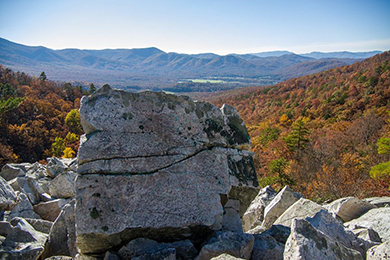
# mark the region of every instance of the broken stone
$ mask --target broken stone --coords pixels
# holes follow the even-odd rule
[[[383,197],[375,197],[362,199],[362,201],[368,202],[377,207],[390,207],[390,197],[385,197],[385,196]]]
[[[349,230],[346,230],[343,225],[342,222],[332,216],[332,214],[327,211],[323,209],[318,212],[312,217],[307,217],[306,220],[315,228],[325,234],[332,239],[348,248],[350,248],[358,251],[364,256],[366,251],[369,247],[366,248],[360,240],[356,237],[354,233]]]
[[[17,196],[16,204],[12,209],[8,216],[9,221],[10,220],[16,217],[27,218],[40,219],[39,215],[38,215],[33,211],[33,207],[30,202],[27,196],[23,193],[19,193]]]
[[[228,200],[224,207],[222,229],[226,231],[231,231],[241,233],[243,232],[242,225],[239,213],[240,205],[240,201],[236,200]]]
[[[1,177],[0,178],[0,210],[9,210],[15,203],[16,196],[15,192],[11,186],[6,182],[6,180]]]
[[[254,245],[251,257],[251,259],[262,260],[278,260],[283,259],[284,245],[285,244],[280,243],[273,238],[272,236],[268,234],[263,233],[261,234],[255,234],[254,237],[255,238]]]
[[[70,198],[74,196],[75,194],[75,189],[74,185],[76,176],[76,173],[69,171],[60,174],[54,178],[51,182],[49,187],[50,195],[57,198]]]
[[[230,232],[224,232],[217,237],[216,241],[210,243],[203,246],[198,256],[197,260],[207,260],[220,255],[226,253],[232,256],[245,259],[250,259],[252,252],[254,243],[254,239],[253,235],[241,233],[241,234]]]
[[[18,164],[10,163],[12,164],[8,164],[4,165],[0,173],[1,178],[2,177],[7,181],[9,181],[17,177],[24,176],[27,170],[32,166],[30,163],[26,163]]]
[[[0,248],[0,254],[3,259],[37,259],[40,254],[43,251],[47,236],[43,233],[37,231],[24,219],[20,218],[15,222],[11,232],[7,236],[3,242]]]
[[[322,210],[325,210],[322,206],[310,200],[302,198],[300,198],[300,199],[288,208],[274,223],[274,225],[281,225],[285,226],[290,227],[293,220],[294,219],[304,219],[307,217],[312,217],[317,213]]]
[[[63,161],[56,157],[49,157],[51,158],[47,158],[48,163],[46,168],[47,170],[48,175],[52,178],[54,178],[64,172],[67,171],[68,167]]]
[[[379,235],[382,241],[390,240],[390,208],[386,207],[382,208],[375,208],[370,210],[366,213],[358,218],[343,224],[350,230],[359,229],[363,227],[375,230]]]
[[[285,246],[284,255],[284,260],[307,259],[320,259],[337,260],[342,259],[363,260],[362,255],[357,251],[346,247],[338,243],[313,227],[308,221],[301,219],[296,219],[292,221],[291,229],[291,233]]]
[[[60,213],[62,208],[67,202],[67,200],[63,199],[58,199],[47,202],[42,202],[38,204],[33,206],[33,209],[42,219],[54,222]]]
[[[19,177],[17,178],[18,184],[21,189],[21,191],[27,195],[30,201],[33,205],[38,204],[40,201],[41,194],[45,193],[44,192],[44,191],[40,186],[36,179],[35,179],[31,177],[27,176],[25,177]]]
[[[275,190],[270,186],[268,186],[260,190],[260,191],[256,197],[251,203],[244,215],[243,214],[242,221],[243,229],[245,232],[258,226],[262,223],[264,216],[263,217],[265,207],[270,203],[277,194]]]
[[[74,213],[75,201],[73,200],[65,205],[62,209],[60,214],[55,221],[50,231],[48,239],[43,256],[47,257],[51,256],[60,255],[70,256],[75,257],[77,253],[76,245],[75,224],[75,217]]]
[[[345,222],[349,221],[353,219],[357,218],[369,210],[376,207],[368,202],[366,202],[354,197],[345,197],[347,198],[342,198],[335,201],[327,205],[324,205],[325,208],[339,217]]]
[[[263,230],[270,228],[277,219],[280,216],[292,205],[302,197],[302,195],[298,193],[294,192],[287,186],[285,186],[274,198],[266,207],[264,211],[264,219],[262,223],[262,226]]]

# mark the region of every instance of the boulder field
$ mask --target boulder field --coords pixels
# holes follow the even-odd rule
[[[352,196],[321,205],[307,199],[286,186],[278,192],[269,187],[259,189],[250,148],[250,138],[243,122],[234,108],[225,104],[220,110],[209,103],[193,101],[186,97],[157,92],[131,93],[104,87],[90,96],[82,97],[80,116],[85,135],[80,138],[80,146],[77,159],[47,158],[47,164],[34,163],[8,164],[3,167],[0,174],[0,259],[76,259],[81,260],[108,259],[268,259],[384,259],[390,257],[390,198],[369,198],[361,200]]]

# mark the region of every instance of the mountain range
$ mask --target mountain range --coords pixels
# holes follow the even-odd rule
[[[342,52],[325,53],[317,52],[300,55],[285,51],[268,52],[248,54],[231,54],[222,56],[213,53],[193,54],[167,53],[155,47],[134,49],[115,49],[93,50],[70,49],[56,50],[40,46],[26,46],[0,38],[0,64],[11,69],[22,71],[34,75],[39,75],[43,70],[50,80],[71,81],[83,84],[93,83],[100,85],[107,83],[113,86],[130,89],[165,89],[177,92],[198,90],[209,91],[251,85],[270,85],[294,77],[310,74],[339,66],[347,65],[379,53],[378,51],[360,53]],[[200,89],[198,85],[203,85]]]

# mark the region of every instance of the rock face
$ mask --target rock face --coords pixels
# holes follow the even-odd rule
[[[76,223],[77,245],[81,253],[100,253],[141,236],[160,241],[171,241],[179,239],[195,238],[201,230],[203,234],[222,228],[223,222],[224,205],[230,199],[243,206],[247,201],[229,192],[235,188],[239,188],[241,193],[254,194],[257,184],[251,153],[243,150],[250,146],[250,138],[242,121],[234,108],[225,105],[221,110],[208,103],[194,102],[188,98],[155,92],[129,93],[104,87],[91,96],[82,98],[80,112],[81,122],[86,134],[82,137],[78,155],[78,177],[76,183]]]

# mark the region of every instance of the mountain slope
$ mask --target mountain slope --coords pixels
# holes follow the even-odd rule
[[[323,200],[346,196],[369,196],[389,194],[387,180],[374,180],[370,178],[368,172],[373,165],[390,160],[390,156],[378,154],[376,143],[379,138],[388,136],[390,132],[389,116],[386,111],[390,111],[390,51],[351,65],[335,68],[318,73],[288,80],[271,87],[253,87],[211,94],[207,96],[197,96],[196,98],[210,101],[218,105],[225,103],[236,107],[247,126],[251,135],[255,154],[257,171],[263,185],[273,183],[277,186],[283,184],[293,185],[308,197]],[[311,132],[301,137],[303,141],[299,149],[291,149],[293,142],[292,137],[300,123]]]
[[[235,79],[224,83],[226,88],[232,88],[245,85],[264,85],[271,81],[276,82],[301,75],[305,75],[332,67],[353,63],[358,60],[339,59],[335,60],[323,59],[319,60],[287,52],[275,52],[264,54],[266,58],[259,54],[231,55],[222,56],[210,53],[193,55],[174,53],[166,53],[154,47],[138,49],[121,49],[87,50],[72,49],[54,50],[43,47],[30,47],[8,41],[0,38],[0,63],[14,70],[19,70],[36,75],[44,70],[49,79],[68,81],[80,81],[93,82],[100,85],[108,82],[114,86],[121,87],[132,85],[144,88],[163,89],[173,86],[180,91],[180,85],[174,85],[182,79],[226,77]],[[298,65],[305,62],[304,66]]]

